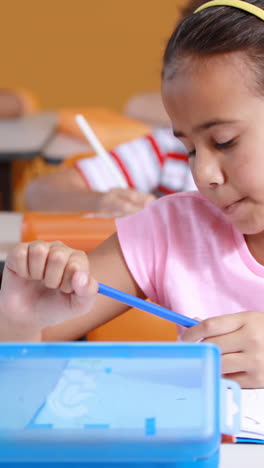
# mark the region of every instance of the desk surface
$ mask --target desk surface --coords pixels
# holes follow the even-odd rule
[[[221,455],[220,468],[250,468],[248,467],[257,468],[264,468],[264,445],[246,444],[223,444],[221,447]]]
[[[8,252],[16,243],[20,241],[21,237],[21,228],[23,215],[22,213],[2,212],[0,214],[0,262],[4,262]]]
[[[92,149],[90,145],[84,142],[79,139],[60,133],[56,133],[50,140],[47,145],[43,148],[42,154],[45,159],[50,162],[59,162],[72,156],[79,154],[91,153]]]
[[[37,154],[43,147],[56,129],[57,121],[57,116],[56,112],[41,112],[18,118],[1,120],[0,123],[0,162],[4,160],[9,160],[13,158],[26,157],[30,154]]]

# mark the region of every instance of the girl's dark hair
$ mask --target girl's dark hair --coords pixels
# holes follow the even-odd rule
[[[173,78],[176,72],[180,59],[186,56],[203,57],[212,55],[238,51],[245,52],[251,61],[252,67],[256,74],[256,82],[259,93],[264,94],[264,21],[247,12],[230,6],[219,6],[211,7],[194,14],[189,13],[207,1],[192,0],[182,12],[182,20],[176,27],[169,40],[165,50],[163,61],[163,78],[168,80]],[[250,0],[247,2],[264,9],[264,0]]]

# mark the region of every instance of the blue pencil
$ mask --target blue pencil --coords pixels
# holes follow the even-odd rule
[[[101,294],[110,297],[130,306],[135,307],[142,310],[150,313],[162,318],[168,320],[177,324],[188,328],[195,325],[199,323],[197,320],[189,318],[168,309],[152,303],[146,301],[108,286],[101,283],[98,283],[99,288],[98,291]]]

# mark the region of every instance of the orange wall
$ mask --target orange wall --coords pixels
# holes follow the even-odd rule
[[[39,98],[43,108],[82,105],[105,105],[119,110],[129,96],[142,91],[159,89],[159,77],[162,52],[167,39],[177,18],[179,0],[7,0],[1,2],[0,52],[1,62],[0,86],[21,86],[31,89]]]

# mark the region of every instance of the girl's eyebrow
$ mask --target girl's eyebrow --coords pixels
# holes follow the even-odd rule
[[[198,126],[193,129],[195,132],[208,129],[214,126],[219,125],[234,123],[238,122],[234,120],[223,120],[217,119],[215,120],[209,121],[202,124]],[[180,138],[178,137],[183,137],[185,136],[184,133],[176,130],[173,130],[173,133],[175,137]]]

